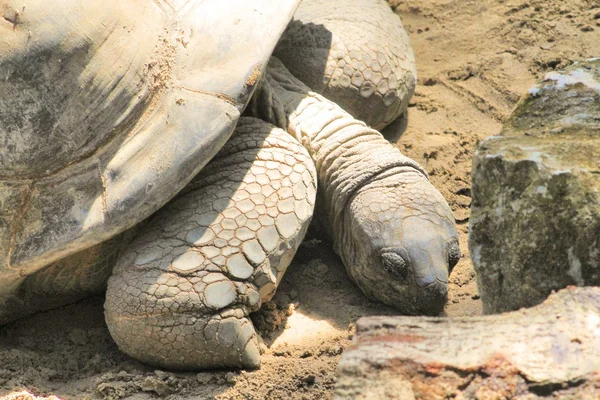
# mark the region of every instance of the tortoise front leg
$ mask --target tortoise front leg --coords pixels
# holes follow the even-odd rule
[[[242,118],[232,138],[221,151],[178,197],[155,215],[118,262],[108,284],[105,307],[106,321],[112,336],[122,351],[141,361],[173,369],[193,369],[223,367],[258,367],[260,362],[257,335],[248,315],[270,299],[302,240],[312,216],[316,189],[316,176],[314,165],[305,149],[287,133],[255,118]]]

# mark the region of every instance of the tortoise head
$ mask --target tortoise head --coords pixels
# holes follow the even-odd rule
[[[449,274],[460,258],[457,232],[451,210],[442,196],[422,175],[416,173],[393,176],[382,181],[364,186],[352,200],[345,221],[345,242],[351,250],[343,256],[350,274],[359,286],[367,295],[393,307],[406,314],[438,315],[447,301]]]

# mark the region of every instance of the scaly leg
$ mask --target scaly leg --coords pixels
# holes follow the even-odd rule
[[[356,118],[379,130],[386,126],[404,112],[415,89],[417,72],[414,56],[406,33],[398,16],[394,14],[385,0],[303,0],[275,51],[275,56],[283,62],[292,74],[317,93],[336,103]]]
[[[122,350],[140,361],[172,369],[193,369],[223,367],[258,367],[260,360],[257,337],[248,315],[271,297],[302,240],[312,216],[316,189],[314,165],[306,151],[296,140],[283,131],[255,118],[242,118],[232,138],[191,184],[173,201],[157,213],[118,262],[108,284],[105,307],[106,321],[112,336]]]

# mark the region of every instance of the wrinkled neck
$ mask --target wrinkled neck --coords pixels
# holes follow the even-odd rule
[[[356,191],[366,185],[392,174],[407,173],[414,176],[415,173],[427,181],[427,176],[424,170],[413,160],[403,155],[377,131],[368,127],[362,122],[357,120],[334,103],[313,92],[306,86],[292,76],[278,60],[274,59],[270,63],[266,77],[251,106],[252,112],[285,129],[299,140],[307,149],[316,165],[320,189],[320,194],[323,199],[329,226],[338,231],[343,223],[343,212],[348,202]],[[333,238],[336,249],[340,243],[341,237],[334,233]]]

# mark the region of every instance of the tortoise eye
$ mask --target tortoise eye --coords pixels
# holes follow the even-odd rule
[[[409,266],[407,258],[398,252],[393,249],[386,249],[381,255],[381,262],[384,268],[387,272],[393,276],[402,280],[407,280]]]
[[[457,239],[450,239],[446,244],[447,257],[449,269],[449,274],[459,261],[461,257],[461,253],[459,245]]]

